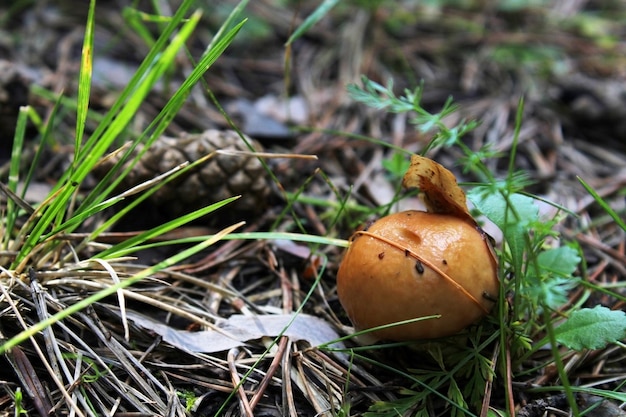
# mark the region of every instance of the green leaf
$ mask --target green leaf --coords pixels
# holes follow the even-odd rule
[[[404,154],[398,152],[394,152],[390,158],[382,160],[382,166],[390,173],[393,178],[402,178],[404,174],[410,166],[410,162],[405,156]]]
[[[512,226],[524,227],[538,219],[538,208],[534,203],[534,199],[530,197],[520,194],[511,194],[507,200],[499,193],[491,192],[485,193],[485,188],[476,187],[468,192],[468,197],[480,212],[492,221],[503,231]]]
[[[523,293],[528,299],[540,303],[533,307],[539,312],[543,311],[544,307],[551,309],[557,309],[568,301],[568,292],[574,288],[579,281],[576,279],[552,276],[537,278],[527,274],[527,281],[522,289]]]
[[[549,308],[555,309],[567,302],[568,292],[578,283],[579,279],[572,276],[580,261],[580,257],[574,248],[567,246],[550,249],[540,252],[537,257],[537,263],[539,267],[539,276],[528,275],[528,286],[526,291],[530,297],[541,301],[541,304]]]
[[[403,415],[412,409],[415,409],[416,405],[424,401],[425,393],[413,392],[413,395],[404,396],[390,401],[378,401],[373,403],[370,407],[368,411],[363,414],[364,417],[391,417]],[[424,409],[426,407],[421,406],[420,409]],[[405,389],[406,393],[411,392]]]
[[[529,232],[530,225],[538,219],[538,207],[532,198],[521,194],[510,194],[507,200],[501,193],[479,187],[476,187],[468,192],[467,196],[477,209],[497,226],[503,233],[505,239],[510,248],[514,262],[520,267],[522,262],[526,243],[525,239]]]
[[[573,248],[568,246],[561,247],[550,249],[542,252],[537,256],[537,260],[541,269],[547,272],[564,277],[570,277],[576,269],[581,259],[580,258],[577,251]]]
[[[592,309],[586,308],[573,312],[567,321],[555,330],[556,340],[573,350],[592,349],[601,349],[610,344],[626,338],[626,314],[622,311],[614,311],[602,306],[597,306]]]

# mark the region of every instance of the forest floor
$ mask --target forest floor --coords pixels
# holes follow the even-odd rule
[[[420,105],[430,113],[439,113],[450,97],[458,109],[441,120],[451,128],[471,119],[479,123],[461,139],[472,152],[493,151],[483,162],[495,178],[505,178],[511,170],[509,158],[514,153],[514,170],[525,173],[525,193],[536,196],[542,216],[560,216],[553,226],[554,240],[574,245],[583,259],[574,276],[590,285],[570,288],[566,302],[552,313],[599,305],[624,310],[626,270],[626,234],[578,181],[582,178],[623,220],[626,212],[626,5],[620,1],[395,1],[341,1],[289,45],[287,40],[321,2],[254,0],[241,13],[248,19],[229,47],[210,68],[163,133],[173,140],[163,142],[191,160],[215,149],[180,150],[182,142],[210,130],[211,146],[244,149],[225,133],[235,127],[255,141],[256,150],[289,157],[267,157],[263,168],[254,157],[233,169],[220,165],[211,189],[174,187],[143,203],[103,235],[99,245],[113,244],[197,208],[241,192],[242,199],[170,234],[167,239],[210,235],[235,222],[245,221],[242,232],[296,233],[324,238],[308,242],[264,237],[226,240],[117,294],[99,301],[14,348],[0,360],[0,415],[116,415],[121,416],[174,415],[336,416],[455,415],[569,415],[567,389],[579,387],[578,406],[599,405],[586,415],[622,416],[626,364],[621,342],[595,349],[571,350],[562,346],[556,359],[542,323],[528,327],[532,356],[502,348],[504,338],[488,339],[500,322],[492,317],[477,340],[486,341],[460,372],[448,359],[439,361],[433,351],[454,356],[454,339],[434,348],[427,343],[363,347],[355,340],[341,340],[339,352],[328,348],[327,341],[351,334],[351,325],[338,300],[335,277],[345,249],[332,240],[346,241],[355,230],[387,212],[420,207],[400,186],[407,159],[398,149],[420,154],[434,135],[413,122],[414,114],[371,108],[349,94],[348,85],[363,86],[363,76],[386,87],[391,79],[396,95],[423,85]],[[54,121],[51,136],[35,166],[26,201],[41,203],[71,164],[76,130],[76,98],[88,2],[19,1],[0,5],[0,152],[2,181],[6,182],[19,108],[30,105],[45,124]],[[174,14],[176,1],[142,2],[99,0],[96,6],[92,88],[85,134],[89,135],[133,76],[166,21],[144,17]],[[32,281],[11,279],[11,262],[3,263],[0,327],[2,341],[42,319],[41,311],[54,313],[116,282],[105,271],[67,272],[53,255],[24,272]],[[187,47],[143,103],[120,138],[120,144],[147,127],[187,75],[237,2],[196,2],[203,15]],[[426,155],[451,170],[465,188],[486,180],[462,165],[465,155],[458,146],[435,146]],[[113,266],[123,278],[180,251],[168,247],[144,250],[132,261],[121,259]],[[22,165],[29,169],[43,134],[32,122],[26,127]],[[144,179],[172,169],[180,160],[157,151]],[[188,336],[228,328],[240,344]],[[107,209],[74,232],[88,234],[116,211]],[[259,317],[273,315],[283,320],[266,324],[266,334],[246,333]],[[466,365],[483,358],[489,375],[470,390],[477,367]],[[86,192],[103,178],[96,171],[79,186]],[[295,310],[303,317],[289,332],[282,331]],[[502,234],[492,226],[484,227],[502,247]],[[243,184],[235,185],[239,171],[249,169]],[[516,118],[523,98],[522,123],[516,131]],[[566,390],[558,366],[570,377]],[[55,107],[59,94],[69,99]],[[234,316],[243,322],[223,324]]]

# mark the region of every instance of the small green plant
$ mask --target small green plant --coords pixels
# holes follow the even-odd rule
[[[23,415],[28,417],[28,413],[27,410],[23,408],[23,397],[22,393],[21,388],[18,387],[14,393],[14,417],[19,417]]]
[[[382,160],[382,165],[387,171],[391,178],[399,182],[409,167],[410,163],[405,157],[405,155],[397,151],[392,153],[391,157]]]
[[[508,172],[504,178],[496,178],[485,163],[488,159],[501,157],[488,146],[475,150],[468,147],[462,137],[475,128],[477,122],[463,121],[451,128],[444,123],[444,118],[458,109],[449,98],[438,113],[430,113],[420,105],[423,85],[397,96],[391,82],[384,86],[363,77],[362,86],[350,85],[348,89],[353,99],[375,108],[394,113],[408,112],[413,115],[410,121],[422,133],[431,133],[432,139],[421,154],[436,148],[457,147],[464,155],[459,161],[462,171],[474,174],[480,181],[473,184],[467,195],[477,210],[495,224],[503,232],[503,243],[497,252],[500,260],[501,293],[496,321],[501,363],[507,364],[505,356],[512,352],[516,361],[549,342],[552,347],[553,358],[571,407],[576,416],[578,412],[573,392],[562,363],[558,345],[562,343],[575,350],[596,349],[618,341],[625,336],[626,316],[621,312],[613,312],[605,308],[585,309],[576,308],[559,313],[571,318],[558,327],[552,315],[566,303],[569,291],[582,282],[576,274],[581,259],[579,247],[573,242],[567,242],[556,232],[563,210],[551,218],[541,217],[535,198],[524,191],[530,182],[526,174],[514,169],[518,136],[522,121],[523,101],[519,104],[516,122],[515,140],[509,155]],[[452,404],[455,415],[471,414],[466,408],[469,403],[475,410],[480,407],[481,388],[492,378],[490,358],[477,348],[472,354],[472,366],[450,370],[442,362],[440,371],[414,372],[415,377],[426,382],[429,387],[441,385],[441,378],[446,378],[448,402]],[[392,415],[400,410],[414,409],[418,414],[427,408],[428,392],[420,391],[399,399],[395,403],[375,404],[370,411],[371,416]],[[479,346],[482,340],[471,332],[470,345]],[[546,334],[545,339],[532,343],[538,334]],[[507,409],[513,415],[513,404],[507,404]],[[514,369],[506,369],[503,374],[514,373]],[[512,294],[512,300],[507,304],[507,294]],[[464,390],[460,390],[458,380],[463,382]],[[398,168],[399,162],[395,161],[391,168]]]
[[[195,393],[191,390],[184,390],[182,391],[178,391],[177,394],[184,402],[187,413],[191,413],[194,405],[197,399],[197,397]]]

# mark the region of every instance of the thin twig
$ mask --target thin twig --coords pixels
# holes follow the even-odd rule
[[[237,369],[236,362],[241,353],[238,348],[233,348],[229,350],[227,357],[229,369],[230,370],[231,380],[234,386],[237,387],[237,392],[242,415],[253,417],[254,415],[246,394]]]

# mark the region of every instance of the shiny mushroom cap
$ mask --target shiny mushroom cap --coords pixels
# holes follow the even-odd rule
[[[361,330],[421,317],[436,315],[440,317],[382,329],[369,334],[371,340],[393,340],[398,341],[437,338],[455,334],[488,314],[494,305],[499,291],[499,285],[497,261],[486,235],[481,229],[455,216],[417,211],[407,211],[389,215],[378,220],[365,231],[356,232],[337,272],[337,288],[340,301],[357,330]]]

